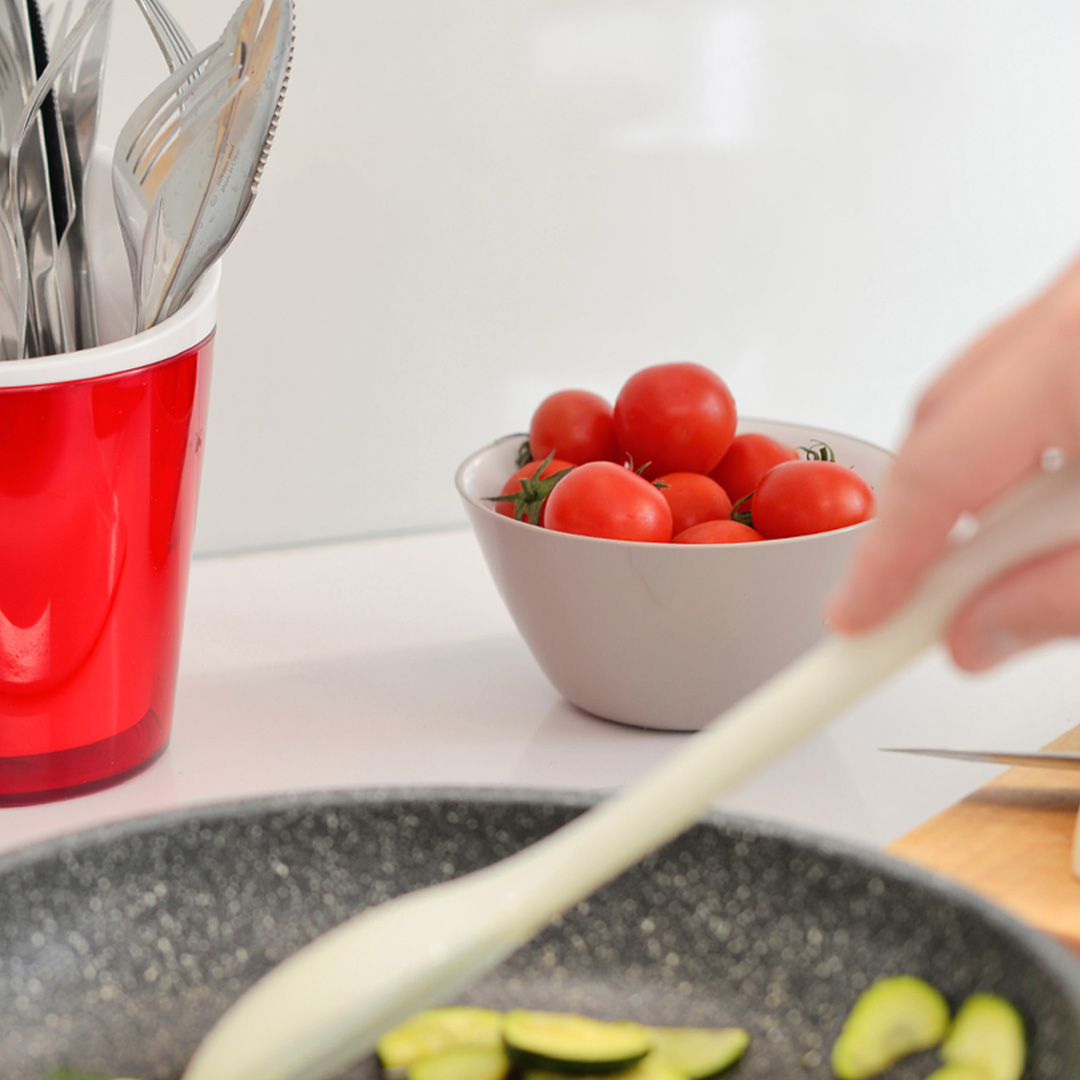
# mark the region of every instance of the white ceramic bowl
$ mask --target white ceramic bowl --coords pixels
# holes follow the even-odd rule
[[[821,610],[867,523],[811,536],[746,544],[702,545],[653,544],[582,537],[531,526],[497,513],[484,497],[498,494],[512,472],[521,437],[512,435],[474,453],[456,470],[456,484],[495,582],[517,626],[546,676],[569,701],[592,714],[621,723],[656,729],[695,731],[825,636]],[[855,468],[874,488],[879,486],[892,459],[889,451],[840,434],[786,423],[740,420],[739,432],[760,431],[794,447],[819,439],[831,445],[839,461]]]

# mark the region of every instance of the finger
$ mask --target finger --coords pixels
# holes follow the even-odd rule
[[[1033,304],[996,325],[967,349],[925,388],[916,404],[912,420],[913,428],[925,422],[956,393],[961,392],[966,384],[975,377],[1003,351],[1015,348],[1017,341],[1022,341],[1032,316]]]
[[[855,632],[874,624],[897,606],[943,549],[949,532],[963,514],[979,512],[1028,474],[1038,469],[1047,446],[1056,446],[1072,457],[1080,448],[1080,366],[1072,353],[1070,337],[1054,319],[1029,334],[1022,348],[984,362],[962,391],[953,394],[912,430],[899,453],[879,502],[878,519],[855,557],[849,576],[827,613],[836,629]],[[1024,367],[1037,364],[1037,373]]]
[[[996,357],[1015,354],[1040,323],[1053,320],[1056,312],[1074,309],[1080,297],[1080,257],[1077,257],[1049,286],[977,339],[922,392],[913,416],[913,426],[925,419],[954,393],[962,392],[966,383],[987,364],[993,363]]]
[[[926,421],[956,394],[963,394],[973,379],[987,374],[988,370],[1009,367],[1042,336],[1045,329],[1060,325],[1068,328],[1073,324],[1073,314],[1080,312],[1080,257],[1047,290],[995,325],[972,344],[924,390],[916,406],[912,421],[913,429]]]
[[[1016,569],[982,592],[959,612],[948,628],[946,641],[956,663],[966,671],[982,671],[1018,652],[1058,637],[1080,635],[1080,546],[1074,546]]]

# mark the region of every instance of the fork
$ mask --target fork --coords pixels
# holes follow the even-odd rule
[[[194,45],[161,0],[135,0],[148,24],[169,67],[170,71],[174,72],[185,65],[195,53]]]
[[[164,211],[157,197],[172,170],[180,167],[188,150],[220,119],[243,85],[243,67],[220,40],[194,56],[165,81],[136,109],[120,133],[113,158],[113,191],[134,285],[134,324],[137,331],[143,328],[144,282],[148,269],[144,244],[151,228],[160,221]]]
[[[223,48],[243,70],[242,82],[251,89],[238,89],[236,97],[221,114],[218,125],[206,129],[188,156],[189,164],[175,170],[159,189],[147,226],[141,258],[140,294],[141,302],[136,331],[163,320],[163,307],[174,281],[177,269],[208,203],[216,203],[225,211],[224,200],[215,180],[223,157],[231,161],[238,150],[230,136],[238,110],[250,111],[244,102],[252,97],[264,98],[266,39],[277,40],[276,30],[281,23],[278,0],[273,4],[278,17],[261,24],[264,0],[242,0],[219,39]],[[291,28],[291,19],[285,19],[284,30]]]
[[[169,262],[163,261],[165,286],[157,312],[149,312],[154,322],[167,318],[182,306],[206,270],[222,256],[251,208],[276,130],[289,80],[294,42],[293,0],[273,0],[248,54],[246,71],[248,85],[238,98],[216,158],[211,180],[179,250]]]

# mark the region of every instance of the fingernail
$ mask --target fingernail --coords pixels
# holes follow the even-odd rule
[[[971,670],[983,670],[994,666],[1023,649],[1026,645],[1015,633],[1003,628],[993,628],[974,635],[970,638],[962,652],[961,660],[964,666]]]

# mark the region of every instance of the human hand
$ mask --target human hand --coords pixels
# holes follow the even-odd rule
[[[875,625],[905,601],[926,569],[943,551],[949,533],[964,514],[976,514],[1042,466],[1048,451],[1072,458],[1080,454],[1080,265],[1078,261],[1032,302],[1002,322],[968,349],[923,395],[879,501],[878,516],[826,614],[832,626],[842,632],[857,632]],[[1059,636],[1080,634],[1080,548],[1080,544],[1020,566],[979,592],[952,619],[945,638],[956,664],[969,671],[986,669],[1015,652]]]

